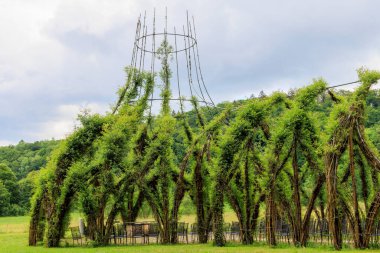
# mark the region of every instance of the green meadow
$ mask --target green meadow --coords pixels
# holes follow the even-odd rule
[[[22,216],[18,217],[0,217],[0,253],[63,253],[67,252],[94,253],[117,253],[126,252],[135,253],[139,252],[148,253],[188,253],[192,252],[203,253],[225,253],[240,252],[245,253],[252,252],[257,253],[272,252],[297,253],[330,252],[334,251],[332,247],[322,247],[317,245],[306,248],[298,248],[284,244],[280,245],[275,248],[271,248],[265,245],[257,244],[246,246],[237,243],[233,244],[229,244],[223,248],[215,247],[210,243],[205,245],[197,244],[161,245],[152,244],[148,245],[134,245],[136,246],[126,245],[122,246],[118,245],[111,245],[107,247],[97,247],[95,248],[85,244],[82,246],[76,244],[72,244],[69,233],[67,235],[66,243],[63,243],[64,246],[59,248],[47,248],[42,245],[31,247],[28,246],[28,226],[29,216]],[[369,250],[356,250],[344,247],[343,252],[355,252],[378,253],[379,249]],[[184,216],[181,220],[190,221],[195,217],[189,216]],[[234,215],[228,212],[225,219],[234,219]],[[72,224],[75,224],[79,215],[73,215]]]

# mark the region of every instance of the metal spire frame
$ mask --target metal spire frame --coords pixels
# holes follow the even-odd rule
[[[137,71],[150,71],[153,75],[155,72],[155,63],[159,58],[160,54],[158,46],[163,41],[171,41],[170,46],[174,49],[168,52],[171,60],[170,65],[174,74],[172,79],[175,84],[176,92],[172,91],[172,95],[169,100],[179,102],[182,111],[184,101],[185,103],[194,99],[199,103],[208,106],[215,106],[205,84],[201,68],[194,16],[191,23],[188,12],[186,12],[186,24],[182,26],[182,32],[179,32],[174,25],[172,30],[168,31],[168,22],[167,9],[165,9],[165,22],[163,30],[157,30],[156,10],[154,10],[151,26],[149,29],[146,11],[142,17],[141,13],[137,22],[132,54],[131,65]],[[162,99],[157,91],[157,86],[156,84],[150,100],[149,98],[151,108],[153,101],[162,101]]]

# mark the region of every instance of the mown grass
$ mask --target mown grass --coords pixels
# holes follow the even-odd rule
[[[188,253],[192,252],[199,253],[226,253],[239,252],[246,253],[250,252],[257,253],[278,253],[282,252],[287,253],[303,253],[326,252],[333,252],[332,247],[322,247],[318,245],[307,248],[297,248],[286,245],[280,245],[275,248],[270,248],[266,245],[260,244],[245,246],[238,244],[228,244],[227,247],[215,247],[211,244],[202,245],[198,244],[163,245],[149,244],[151,245],[119,246],[112,245],[107,247],[99,247],[95,248],[88,246],[73,246],[70,240],[68,244],[60,248],[47,248],[43,246],[31,247],[27,246],[28,241],[28,227],[29,217],[24,216],[22,217],[4,217],[0,218],[0,253],[63,253],[67,252],[94,253],[117,253],[126,252],[135,253],[139,252],[148,253]],[[357,252],[376,253],[380,252],[379,250],[371,250],[361,251],[346,248],[342,252]],[[190,215],[188,216],[183,216],[181,220],[188,222],[193,222],[194,217]],[[76,224],[80,215],[73,214],[72,224]],[[234,214],[226,214],[226,220],[235,220]]]

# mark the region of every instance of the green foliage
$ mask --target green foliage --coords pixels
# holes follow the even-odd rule
[[[316,98],[320,95],[325,91],[327,86],[326,82],[322,79],[315,79],[312,84],[304,88],[297,91],[295,100],[298,104],[298,107],[302,109],[309,107],[314,104],[315,104],[316,100]]]
[[[10,198],[11,194],[8,190],[7,188],[1,180],[0,183],[0,215],[2,216],[6,216],[9,214],[10,204]]]
[[[159,75],[163,83],[161,91],[162,103],[162,113],[166,114],[170,113],[170,109],[169,100],[171,96],[170,81],[171,75],[172,77],[172,72],[170,68],[170,60],[172,60],[172,56],[171,54],[173,50],[172,46],[168,43],[167,39],[165,38],[162,42],[160,46],[157,50],[157,56],[161,61],[161,69]]]
[[[33,171],[39,170],[46,165],[47,159],[51,152],[57,145],[60,141],[52,140],[50,141],[39,141],[32,143],[28,143],[21,141],[16,145],[12,145],[5,147],[0,147],[0,163],[3,163],[10,167],[15,174],[18,180],[27,176],[27,174]]]
[[[301,224],[306,224],[317,203],[325,201],[323,158],[325,153],[340,154],[338,178],[344,178],[349,159],[340,146],[333,142],[333,138],[347,138],[349,131],[341,126],[347,117],[354,116],[360,127],[369,126],[362,135],[364,140],[371,139],[375,146],[379,147],[379,93],[369,89],[380,77],[379,72],[360,69],[358,73],[362,85],[353,92],[326,91],[327,83],[322,79],[315,79],[311,85],[292,91],[290,96],[279,92],[243,101],[222,104],[215,108],[202,107],[192,98],[193,111],[172,114],[169,101],[171,97],[170,84],[171,75],[170,62],[173,49],[165,38],[158,50],[158,57],[161,61],[160,79],[162,103],[160,113],[154,116],[148,113],[149,105],[148,101],[155,85],[155,74],[140,71],[134,68],[126,68],[127,78],[125,87],[119,91],[119,101],[113,113],[105,116],[85,114],[80,116],[81,125],[66,139],[61,142],[38,177],[33,173],[23,175],[18,183],[11,170],[0,167],[0,195],[7,204],[0,210],[10,210],[15,197],[26,206],[28,192],[34,192],[31,209],[33,219],[47,221],[47,246],[57,246],[62,235],[72,209],[77,208],[85,215],[88,226],[94,230],[91,236],[97,245],[107,244],[115,220],[120,215],[123,221],[134,221],[139,212],[152,213],[160,226],[163,242],[167,243],[172,239],[170,233],[176,229],[170,225],[178,220],[178,213],[185,213],[184,207],[190,207],[191,211],[197,213],[197,221],[205,225],[208,230],[211,223],[209,219],[214,218],[216,245],[224,246],[223,217],[224,206],[227,202],[238,216],[245,243],[253,243],[253,232],[264,200],[276,203],[271,207],[266,205],[268,217],[279,215],[288,219],[295,234],[301,230]],[[360,199],[368,206],[375,196],[375,189],[379,189],[378,176],[371,173],[371,164],[358,155],[354,158],[363,168],[356,176],[364,179],[359,183]],[[338,188],[349,187],[353,184],[346,180]],[[377,157],[378,153],[369,141],[369,147]],[[33,189],[32,184],[36,181],[37,187]],[[276,214],[280,207],[284,211]]]
[[[0,194],[2,199],[0,205],[0,216],[20,215],[25,214],[25,208],[28,206],[22,206],[21,202],[20,190],[17,184],[16,177],[13,172],[8,166],[4,164],[0,164],[0,181],[1,187]]]

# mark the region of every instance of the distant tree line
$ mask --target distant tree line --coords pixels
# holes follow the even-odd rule
[[[54,140],[48,141],[39,141],[32,143],[27,143],[21,140],[18,144],[2,147],[0,147],[0,216],[11,216],[24,215],[28,213],[30,208],[30,199],[33,193],[34,184],[40,169],[45,166],[48,158],[51,152],[57,145],[60,141]]]

